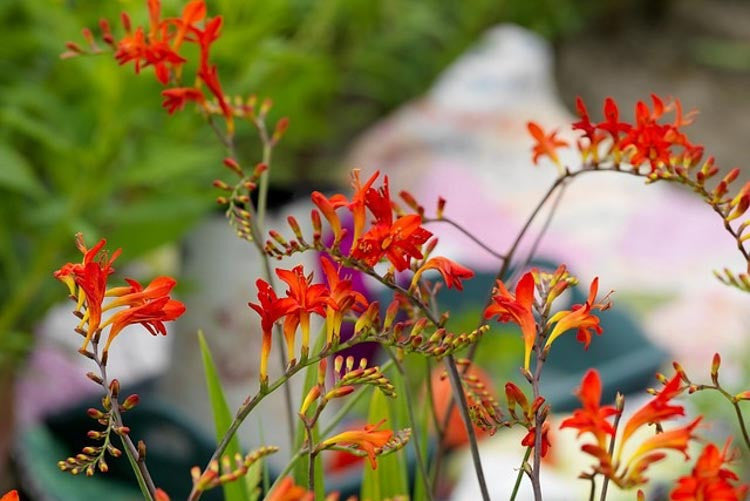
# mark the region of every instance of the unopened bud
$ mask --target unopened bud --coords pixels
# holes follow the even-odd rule
[[[131,410],[133,408],[139,403],[140,399],[139,395],[135,394],[132,394],[123,401],[121,405],[121,409],[125,411]]]
[[[253,178],[255,179],[259,178],[262,174],[268,170],[268,165],[264,163],[258,163],[255,167],[253,171]]]
[[[274,143],[278,142],[284,135],[288,128],[289,124],[289,117],[281,117],[276,124],[272,139]]]
[[[438,219],[442,219],[444,210],[446,203],[446,199],[442,198],[444,197],[438,197],[436,216]]]
[[[317,400],[321,393],[321,387],[318,385],[314,385],[307,394],[300,408],[300,414],[304,415],[312,404],[314,402]]]
[[[269,98],[265,98],[261,104],[260,109],[260,114],[262,115],[266,115],[273,105],[273,101]]]
[[[327,361],[324,357],[322,360],[321,358],[318,368],[318,384],[323,385],[325,382],[325,378],[327,367]]]
[[[230,157],[226,157],[223,161],[224,166],[230,170],[236,173],[237,175],[242,176],[243,174],[242,170],[238,162],[234,159]]]
[[[718,352],[713,355],[711,370],[711,378],[714,384],[718,386],[718,379],[719,371],[721,363],[721,358]]]
[[[325,399],[328,400],[336,398],[340,398],[350,394],[355,390],[355,386],[348,385],[347,386],[343,386],[332,390],[325,395]]]
[[[95,408],[90,408],[87,410],[87,414],[90,418],[95,419],[101,419],[105,417],[105,414],[103,413],[99,410]]]
[[[735,401],[739,401],[750,400],[750,391],[745,391],[735,395],[734,398]]]
[[[102,384],[103,382],[102,378],[94,373],[89,371],[86,375],[89,379],[98,384]]]
[[[689,384],[690,382],[685,371],[679,363],[675,361],[674,363],[673,361],[673,366],[675,370],[681,379],[685,382]]]
[[[621,412],[624,408],[625,402],[625,397],[622,393],[618,392],[616,393],[615,402],[615,408],[619,411]]]
[[[221,180],[217,179],[218,180],[214,180],[212,184],[215,188],[220,189],[226,191],[232,191],[232,188],[225,182]]]
[[[338,375],[341,371],[343,363],[343,356],[339,355],[337,355],[334,359],[334,373]]]
[[[146,457],[147,451],[146,445],[144,441],[140,440],[137,442],[138,461],[144,461]]]
[[[301,229],[298,222],[293,216],[288,216],[287,221],[295,236],[298,240],[303,241],[303,237]]]

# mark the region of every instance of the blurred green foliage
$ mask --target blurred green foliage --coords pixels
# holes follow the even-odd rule
[[[81,42],[80,29],[84,26],[95,28],[99,17],[108,17],[119,34],[118,12],[128,10],[137,24],[146,21],[145,0],[4,0],[0,5],[4,42],[0,47],[0,279],[0,353],[19,352],[35,322],[52,301],[61,299],[64,288],[53,280],[50,272],[66,260],[79,258],[73,245],[73,234],[83,230],[89,243],[106,234],[113,248],[124,246],[126,260],[178,238],[212,206],[209,182],[220,175],[221,148],[195,113],[186,112],[170,118],[160,107],[159,86],[148,68],[138,77],[130,67],[120,69],[109,55],[59,60],[66,39]],[[273,114],[291,116],[292,124],[276,162],[274,182],[334,178],[333,165],[355,133],[396,106],[426,90],[435,76],[490,26],[503,21],[519,22],[553,38],[577,29],[609,3],[584,0],[475,0],[466,3],[444,0],[209,0],[209,12],[225,18],[222,38],[214,48],[227,93],[270,96],[277,104]],[[257,144],[249,127],[243,127],[238,136],[242,157],[248,162],[258,159]],[[163,1],[166,15],[178,14],[182,1]],[[22,339],[10,332],[26,333]]]

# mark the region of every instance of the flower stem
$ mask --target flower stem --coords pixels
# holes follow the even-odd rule
[[[621,409],[615,416],[613,427],[614,430],[610,442],[608,452],[610,458],[612,458],[614,453],[615,448],[616,436],[622,413]],[[609,476],[604,474],[603,479],[600,501],[605,501],[606,499],[609,480]],[[592,477],[592,485],[594,481]]]
[[[532,451],[532,447],[527,447],[526,451],[520,466],[519,469],[511,496],[509,501],[515,501],[521,484],[522,478],[525,472],[525,467],[530,456]]]
[[[468,406],[455,360],[451,354],[446,357],[446,364],[448,367],[448,373],[452,388],[454,397],[458,402],[458,407],[465,426],[469,442],[473,464],[479,485],[483,501],[489,501],[490,498],[482,467],[473,426],[468,410]]]
[[[412,431],[411,440],[415,453],[420,476],[427,498],[432,501],[432,491],[430,486],[428,473],[422,453],[421,443],[419,439],[420,435],[413,408],[415,402],[409,388],[407,375],[405,369],[396,356],[390,348],[386,348],[387,353],[396,367],[403,381],[404,393],[405,401],[408,413],[408,417]]]

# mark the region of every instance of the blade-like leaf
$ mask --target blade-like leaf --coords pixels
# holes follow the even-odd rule
[[[207,388],[212,408],[217,439],[218,443],[231,425],[232,418],[210,350],[206,342],[203,332],[199,330],[198,335],[206,380]],[[247,483],[242,481],[228,483],[223,485],[224,496],[226,501],[250,501],[250,494]],[[224,453],[232,457],[241,453],[238,438],[234,435]]]

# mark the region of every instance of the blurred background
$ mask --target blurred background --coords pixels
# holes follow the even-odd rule
[[[209,0],[209,13],[224,15],[223,35],[214,52],[227,92],[272,97],[272,117],[290,116],[292,124],[276,155],[272,173],[273,205],[292,203],[314,188],[344,185],[349,167],[387,170],[403,186],[431,195],[455,173],[451,161],[477,166],[472,183],[489,175],[479,164],[497,166],[498,190],[507,190],[509,221],[521,220],[528,211],[521,201],[527,191],[516,193],[503,181],[522,177],[509,171],[512,163],[531,171],[523,125],[531,117],[553,127],[565,124],[577,94],[585,98],[596,117],[604,96],[615,96],[629,118],[633,103],[652,92],[681,98],[685,108],[701,110],[690,135],[726,167],[746,164],[745,143],[750,124],[750,3],[738,0],[477,0],[468,3],[439,0],[265,0]],[[211,181],[219,176],[223,151],[197,113],[185,112],[170,117],[160,108],[159,85],[147,70],[140,77],[117,65],[109,55],[59,60],[65,40],[79,40],[80,28],[128,10],[137,24],[145,21],[146,9],[142,0],[4,0],[0,5],[4,42],[0,47],[0,330],[0,486],[22,485],[33,499],[77,499],[50,491],[56,472],[48,472],[49,484],[32,478],[33,450],[56,453],[54,436],[66,427],[52,423],[47,442],[35,435],[35,448],[20,439],[21,431],[78,403],[78,385],[50,397],[46,375],[76,368],[73,349],[66,355],[59,340],[70,335],[47,312],[65,296],[64,287],[52,278],[52,271],[68,260],[78,260],[72,236],[82,230],[90,243],[105,236],[112,247],[126,249],[120,263],[128,273],[146,278],[186,270],[186,253],[217,215]],[[625,304],[647,320],[632,321],[664,361],[681,347],[669,326],[704,299],[694,294],[680,302],[664,299],[679,296],[683,282],[649,288],[647,294],[627,293],[653,283],[633,276],[625,268],[611,272],[618,291],[624,288]],[[692,272],[710,282],[710,269],[733,263],[729,240],[723,250],[704,249],[681,263]],[[728,313],[735,351],[734,380],[746,384],[747,317]],[[608,274],[571,245],[560,256],[550,249],[549,259],[574,256],[583,277]],[[240,157],[257,159],[258,144],[251,129],[239,128]],[[706,375],[710,361],[703,345],[691,345],[686,354]],[[730,292],[711,307],[723,313],[748,302]],[[151,358],[143,374],[154,377],[168,366],[169,354]],[[482,129],[481,140],[460,140],[447,157],[440,134],[472,139]],[[529,177],[541,194],[554,174],[550,171]],[[188,296],[202,284],[186,275],[179,293]],[[165,12],[177,14],[183,2],[163,0]],[[48,459],[50,465],[76,449],[74,443]],[[495,347],[512,360],[514,342]],[[571,219],[598,211],[588,207],[569,214]],[[692,209],[679,196],[674,203],[692,215]],[[622,199],[634,203],[652,203],[629,195]],[[560,232],[569,235],[562,212]],[[663,309],[657,316],[650,315],[656,303]],[[688,223],[700,226],[703,215]],[[447,128],[435,133],[436,122]],[[663,233],[657,224],[651,236]]]

